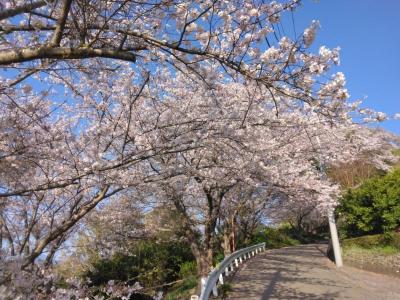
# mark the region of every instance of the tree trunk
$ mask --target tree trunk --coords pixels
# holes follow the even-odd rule
[[[230,248],[231,252],[235,252],[237,249],[236,250],[237,245],[236,236],[236,216],[235,218],[236,212],[234,216],[232,216],[231,221],[230,230],[231,228],[230,235]]]
[[[213,268],[213,255],[211,249],[208,250],[199,252],[198,256],[196,256],[196,260],[198,268],[197,272],[199,277],[202,278],[206,278]]]
[[[213,265],[213,256],[212,249],[205,250],[200,248],[200,246],[198,241],[192,234],[192,238],[189,238],[191,250],[192,250],[192,253],[196,260],[197,268],[197,275],[200,280],[199,281],[196,290],[196,292],[199,296],[201,293],[202,287],[209,273],[212,269]]]
[[[14,243],[12,236],[7,226],[3,220],[3,228],[5,229],[5,233],[9,246],[10,250],[10,254],[11,256],[15,256],[15,252]]]
[[[232,253],[231,248],[231,233],[226,230],[224,230],[223,237],[223,241],[222,246],[224,254],[225,257],[230,254]]]
[[[67,236],[67,234],[63,234],[58,238],[57,239],[53,244],[44,262],[44,264],[45,268],[49,268],[53,263],[53,260],[56,252],[65,240]]]
[[[3,245],[3,228],[1,225],[0,230],[0,249],[2,249]]]

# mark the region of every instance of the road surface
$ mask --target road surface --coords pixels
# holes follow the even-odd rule
[[[400,279],[365,271],[347,266],[337,269],[333,263],[325,257],[326,245],[315,244],[290,247],[267,251],[257,255],[242,265],[235,275],[232,282],[232,290],[228,295],[227,299],[232,300],[242,299],[249,300],[273,299],[288,300],[302,299],[307,300],[331,300],[335,299],[370,300],[400,300]]]

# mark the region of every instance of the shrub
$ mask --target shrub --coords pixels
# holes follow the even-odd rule
[[[174,281],[180,278],[182,272],[189,272],[188,268],[195,268],[195,264],[190,265],[184,265],[185,262],[191,262],[194,260],[189,247],[186,243],[170,242],[157,243],[153,240],[138,242],[128,255],[117,253],[111,257],[106,259],[96,258],[92,260],[90,271],[85,274],[91,280],[93,285],[101,285],[111,280],[135,282],[139,281],[142,286],[149,288]]]
[[[287,246],[291,246],[300,244],[300,241],[296,239],[294,235],[290,226],[283,225],[277,228],[271,227],[265,227],[258,230],[252,237],[251,244],[266,242],[266,248],[272,249],[275,248],[279,248]]]
[[[343,235],[351,237],[360,236],[368,234],[375,234],[393,231],[400,225],[400,168],[382,177],[373,178],[366,181],[358,188],[350,190],[344,195],[338,208],[341,217],[340,228]]]
[[[400,234],[398,233],[388,232],[384,234],[369,235],[355,238],[346,239],[342,242],[342,246],[348,248],[353,247],[357,247],[367,249],[382,247],[392,247],[400,250]]]
[[[180,265],[179,277],[181,278],[185,278],[196,275],[197,270],[197,266],[195,261],[186,261]]]

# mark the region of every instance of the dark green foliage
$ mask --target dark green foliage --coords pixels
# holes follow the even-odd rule
[[[189,246],[187,244],[178,242],[165,242],[159,243],[152,240],[140,242],[132,250],[129,255],[121,254],[116,254],[108,259],[97,258],[92,260],[92,268],[85,275],[89,277],[94,285],[102,285],[110,280],[125,281],[133,283],[138,281],[144,287],[149,288],[177,280],[183,275],[182,272],[187,273],[195,267],[194,258],[191,253]],[[180,267],[184,265],[185,271]]]
[[[224,260],[225,257],[223,253],[220,249],[217,250],[220,250],[216,252],[213,260],[214,265],[216,265]]]
[[[289,246],[297,245],[301,243],[300,241],[296,239],[295,235],[291,227],[286,225],[281,226],[276,228],[272,227],[263,227],[258,229],[258,231],[253,234],[251,241],[249,245],[251,245],[259,243],[266,242],[266,248],[271,249],[284,247]]]
[[[380,247],[390,246],[400,250],[400,233],[386,232],[388,233],[383,234],[369,235],[361,237],[348,239],[342,241],[342,246],[346,248],[346,247],[350,247],[355,246],[366,249],[370,249]]]
[[[397,169],[382,177],[378,177],[367,180],[359,187],[348,191],[344,196],[338,209],[341,219],[340,225],[342,234],[349,237],[359,236],[369,234],[377,234],[395,230],[400,224],[400,169]]]
[[[193,294],[194,290],[197,286],[198,282],[197,273],[197,267],[195,261],[189,261],[181,264],[180,269],[179,276],[182,280],[175,284],[169,289],[165,299],[170,300],[189,299],[190,295]]]
[[[187,262],[183,262],[180,266],[179,277],[182,278],[186,278],[194,275],[197,271],[197,266],[195,261],[185,261]]]

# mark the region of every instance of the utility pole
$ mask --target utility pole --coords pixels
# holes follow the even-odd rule
[[[332,207],[330,210],[329,208],[328,216],[330,232],[335,261],[337,267],[341,267],[343,266],[343,262],[342,257],[340,246],[337,229],[335,219],[334,213],[334,209]]]
[[[328,219],[331,238],[335,261],[337,267],[342,267],[343,265],[342,255],[338,236],[334,213],[334,208],[329,208],[328,215]],[[321,175],[323,179],[326,179],[326,174],[325,169],[324,160],[321,154],[320,155],[320,169]],[[316,136],[317,144],[318,142],[318,146],[321,150],[321,146],[320,141],[318,136]]]

